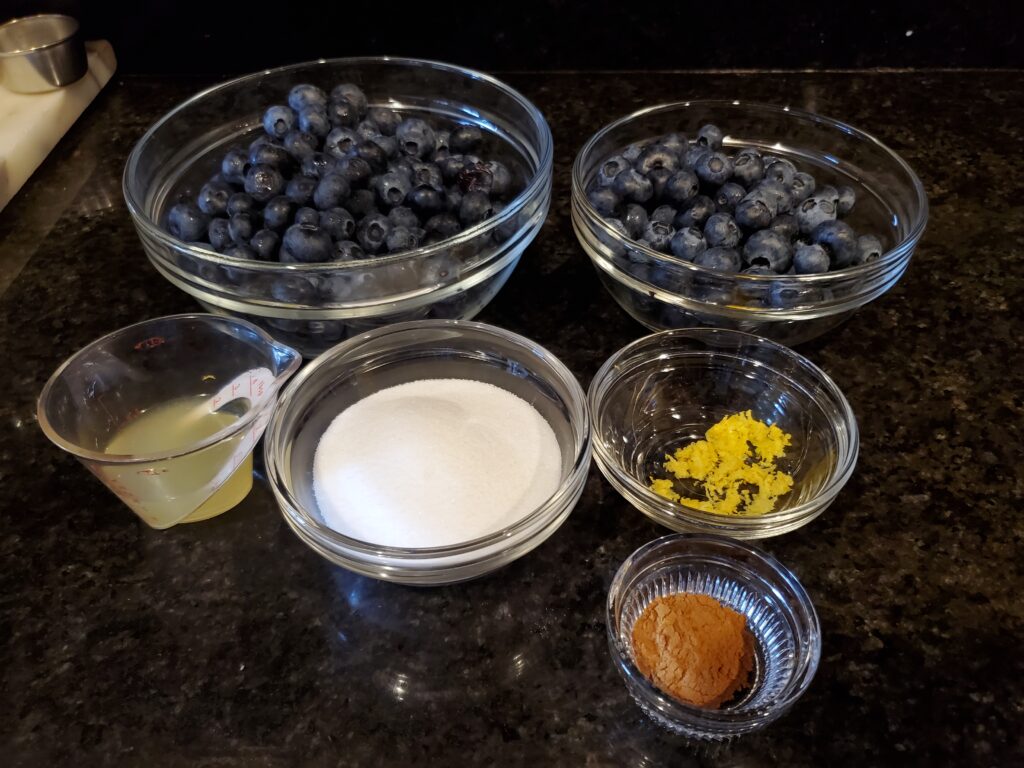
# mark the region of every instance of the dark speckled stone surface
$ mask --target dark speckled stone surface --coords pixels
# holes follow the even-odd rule
[[[289,766],[294,765],[535,765],[602,766],[923,765],[1000,766],[1024,763],[1024,610],[1021,559],[1024,225],[1019,179],[1024,178],[1024,73],[508,75],[548,115],[557,143],[554,201],[549,221],[506,287],[480,318],[528,335],[560,355],[585,384],[612,351],[644,332],[606,296],[573,236],[568,215],[568,170],[577,147],[608,119],[657,100],[724,95],[789,103],[843,119],[879,135],[918,169],[932,199],[931,223],[907,275],[895,289],[806,352],[844,388],[861,421],[861,459],[855,476],[823,518],[765,546],[798,574],[817,605],[824,633],[823,658],[814,684],[790,714],[761,734],[719,750],[698,751],[653,726],[632,703],[609,660],[604,627],[604,595],[616,567],[635,548],[664,532],[626,504],[593,469],[583,500],[561,530],[532,554],[488,578],[456,587],[419,590],[370,581],[328,565],[289,533],[262,481],[241,507],[214,521],[157,532],[144,527],[80,466],[48,444],[36,425],[34,399],[55,365],[102,333],[147,317],[196,307],[157,275],[144,258],[119,192],[126,152],[149,124],[200,84],[135,79],[112,83],[0,217],[0,346],[5,356],[0,421],[0,762],[9,765]]]

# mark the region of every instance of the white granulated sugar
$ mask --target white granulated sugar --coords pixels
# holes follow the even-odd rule
[[[339,533],[370,543],[408,548],[443,546],[460,543],[493,533],[525,517],[553,494],[560,485],[561,455],[552,427],[531,404],[504,389],[478,381],[461,379],[423,379],[384,389],[353,404],[335,418],[321,437],[313,463],[314,493],[325,522]]]

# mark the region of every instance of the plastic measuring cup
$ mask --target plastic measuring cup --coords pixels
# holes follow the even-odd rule
[[[76,457],[151,527],[161,529],[218,515],[241,501],[252,486],[252,450],[263,433],[282,385],[301,366],[300,354],[279,343],[257,327],[242,320],[205,314],[189,314],[157,318],[132,325],[96,340],[65,361],[50,378],[39,397],[38,418],[42,430],[53,443]],[[143,426],[142,416],[153,417],[172,404],[174,413],[145,435],[146,450],[112,454],[127,428]],[[206,421],[200,437],[188,444],[181,444],[183,431],[176,427],[197,418],[213,419],[214,432]]]

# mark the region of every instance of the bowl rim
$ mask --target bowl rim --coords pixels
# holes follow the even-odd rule
[[[691,271],[696,275],[703,275],[760,285],[780,280],[790,280],[809,285],[871,273],[909,256],[927,226],[929,210],[927,195],[921,180],[906,161],[896,152],[873,135],[839,120],[803,109],[748,100],[718,99],[695,99],[657,104],[634,111],[605,125],[592,135],[578,152],[573,162],[571,174],[572,200],[581,207],[589,225],[599,227],[604,236],[627,244],[652,260],[661,260]],[[834,271],[803,275],[747,275],[740,272],[726,273],[708,268],[650,248],[644,244],[626,237],[609,225],[590,203],[584,191],[583,165],[599,140],[614,130],[636,120],[653,114],[702,106],[732,108],[739,107],[776,114],[783,114],[826,126],[867,142],[889,156],[907,176],[920,210],[914,219],[909,233],[875,261]]]
[[[514,542],[516,537],[539,522],[553,516],[577,495],[574,479],[589,469],[593,441],[590,415],[584,390],[570,370],[552,353],[529,338],[500,327],[475,321],[448,319],[425,319],[392,324],[368,331],[339,343],[319,356],[295,376],[280,397],[264,436],[265,463],[268,482],[289,525],[298,525],[320,545],[362,561],[393,558],[408,568],[416,568],[417,561],[433,561],[474,553],[505,541]],[[307,380],[334,358],[384,337],[421,329],[458,329],[501,338],[544,360],[570,392],[569,406],[573,407],[578,423],[573,432],[575,454],[556,491],[534,510],[508,526],[475,539],[442,546],[413,548],[379,545],[341,534],[319,520],[300,503],[284,479],[285,456],[272,448],[278,442],[284,415]],[[424,568],[434,568],[438,564],[430,562]]]
[[[473,241],[483,233],[499,227],[513,218],[550,182],[554,150],[552,133],[544,116],[536,106],[520,92],[489,74],[436,60],[390,56],[361,56],[311,60],[253,72],[212,85],[179,103],[150,126],[132,148],[122,172],[122,191],[129,212],[137,227],[164,245],[223,266],[243,266],[256,272],[312,274],[350,270],[364,270],[371,266],[388,265],[448,252],[454,247]],[[403,252],[348,262],[327,262],[287,264],[244,259],[220,254],[212,249],[202,248],[176,238],[153,221],[146,211],[143,203],[135,198],[130,187],[142,153],[154,135],[164,124],[209,96],[259,78],[312,67],[353,66],[371,63],[388,63],[409,67],[425,67],[485,82],[522,106],[539,129],[540,139],[537,169],[523,190],[506,204],[501,213],[449,238],[430,245]]]
[[[677,723],[677,713],[712,726],[747,726],[746,731],[758,729],[780,716],[801,697],[813,680],[820,662],[822,642],[820,619],[809,594],[794,572],[769,553],[759,547],[718,534],[700,533],[672,533],[647,542],[636,549],[620,564],[609,586],[605,603],[605,620],[608,639],[621,674],[628,675],[627,684],[632,693],[640,693],[646,701],[659,704],[658,714]],[[616,602],[623,604],[624,588],[637,584],[647,569],[638,571],[638,563],[644,556],[681,542],[688,542],[694,545],[710,544],[727,550],[718,557],[731,563],[735,562],[730,555],[740,554],[762,564],[794,593],[797,606],[805,613],[809,628],[808,636],[813,639],[793,680],[798,685],[784,689],[782,693],[795,694],[771,701],[772,707],[747,710],[701,708],[681,701],[663,691],[641,673],[619,637],[620,616],[616,610]],[[670,710],[671,716],[665,714],[666,708]],[[729,735],[716,733],[713,737]]]
[[[801,504],[754,516],[715,514],[670,501],[656,494],[640,482],[607,452],[602,439],[594,439],[594,452],[600,469],[612,472],[616,482],[620,483],[632,494],[657,511],[654,516],[644,509],[639,510],[663,524],[668,520],[692,525],[713,526],[719,530],[728,529],[743,533],[770,530],[805,518],[808,522],[823,510],[823,504],[830,503],[846,484],[854,472],[859,454],[859,431],[855,413],[841,389],[825,371],[808,359],[784,345],[750,333],[723,328],[690,327],[658,331],[634,340],[611,355],[596,373],[588,389],[588,404],[594,426],[601,422],[602,404],[616,367],[638,350],[657,339],[676,337],[702,340],[715,337],[730,338],[777,352],[805,368],[840,409],[849,444],[845,463],[835,465],[824,486],[810,499]]]

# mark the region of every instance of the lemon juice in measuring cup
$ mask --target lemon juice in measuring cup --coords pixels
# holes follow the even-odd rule
[[[74,355],[56,371],[44,389],[39,402],[39,422],[46,435],[61,448],[73,454],[149,525],[158,528],[206,519],[232,508],[246,496],[252,485],[252,451],[263,432],[281,386],[302,362],[297,353],[244,321],[209,315],[179,315],[144,322],[103,337]]]

